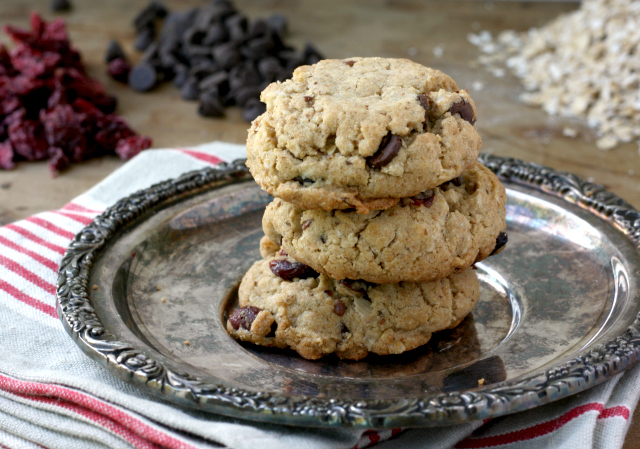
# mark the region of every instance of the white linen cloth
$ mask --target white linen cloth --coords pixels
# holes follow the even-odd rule
[[[431,429],[356,430],[352,429],[308,429],[256,423],[180,409],[149,395],[117,378],[82,353],[63,329],[55,309],[55,289],[58,265],[70,240],[98,214],[121,198],[153,184],[208,165],[244,157],[245,146],[216,142],[191,149],[168,149],[144,151],[100,183],[59,210],[42,213],[0,228],[0,447],[15,449],[48,448],[52,449],[137,448],[202,448],[225,447],[237,449],[353,449],[373,446],[384,449],[501,447],[506,448],[621,448],[640,393],[640,365],[586,392],[528,411],[483,422]]]

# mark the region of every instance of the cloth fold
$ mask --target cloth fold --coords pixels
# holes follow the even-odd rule
[[[83,354],[63,329],[55,309],[55,289],[58,267],[70,239],[97,215],[121,198],[155,183],[223,161],[231,161],[245,156],[245,146],[217,142],[194,148],[154,150],[143,152],[94,187],[59,210],[42,213],[0,228],[0,448],[191,448],[278,449],[282,448],[323,449],[359,449],[367,447],[410,449],[417,448],[474,448],[478,447],[533,448],[579,447],[621,448],[640,392],[640,367],[635,367],[586,392],[528,411],[483,422],[472,422],[457,426],[426,429],[363,430],[359,429],[308,429],[249,422],[178,407],[148,394],[117,378]]]

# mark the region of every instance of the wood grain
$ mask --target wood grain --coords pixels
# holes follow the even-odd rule
[[[236,5],[252,17],[265,17],[275,12],[285,13],[290,19],[290,42],[298,47],[311,40],[329,59],[357,56],[409,57],[418,62],[445,71],[471,93],[478,107],[478,128],[483,139],[483,151],[532,161],[577,174],[601,184],[640,208],[640,158],[637,144],[627,144],[607,153],[595,148],[593,132],[579,122],[548,116],[540,110],[527,107],[517,101],[522,88],[514,77],[494,78],[475,63],[478,52],[466,39],[468,33],[486,29],[494,33],[504,29],[528,30],[579,6],[574,2],[512,2],[389,0],[237,0]],[[242,121],[238,109],[229,109],[225,119],[204,119],[196,116],[196,104],[182,101],[173,86],[165,85],[150,94],[136,93],[106,77],[102,59],[109,39],[118,39],[132,56],[133,30],[130,22],[136,12],[146,4],[146,0],[110,0],[102,3],[91,0],[73,0],[74,10],[65,16],[73,42],[81,52],[90,74],[104,83],[120,100],[119,112],[138,131],[153,138],[155,147],[189,146],[214,140],[244,143],[248,124]],[[0,223],[22,218],[37,212],[60,207],[101,180],[124,163],[114,158],[106,157],[77,165],[52,180],[44,163],[20,163],[15,170],[0,172]],[[47,1],[1,0],[0,5],[0,24],[27,25],[29,12],[35,10],[52,19]],[[636,412],[625,448],[636,447],[640,435],[639,416]],[[203,2],[184,0],[167,1],[166,5],[175,10],[198,5]],[[567,125],[579,131],[576,138],[563,137],[562,131]],[[444,50],[441,57],[434,56],[436,46]],[[472,89],[478,82],[485,86],[480,90]]]

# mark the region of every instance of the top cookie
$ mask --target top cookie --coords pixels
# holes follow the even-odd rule
[[[268,192],[302,208],[331,210],[355,208],[362,213],[391,207],[402,198],[410,197],[448,181],[475,165],[481,141],[474,125],[476,117],[475,104],[466,91],[460,90],[452,79],[443,73],[404,59],[352,58],[345,60],[324,60],[312,66],[298,67],[291,80],[269,85],[263,92],[261,98],[268,110],[252,123],[247,142],[247,164],[257,182]]]

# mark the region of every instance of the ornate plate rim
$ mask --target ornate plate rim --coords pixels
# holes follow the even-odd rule
[[[130,380],[148,392],[188,406],[251,420],[309,426],[341,426],[387,428],[403,426],[424,426],[449,425],[503,415],[539,406],[585,390],[634,365],[640,358],[640,314],[624,334],[541,374],[466,391],[426,394],[421,397],[359,401],[256,392],[207,383],[198,377],[173,371],[127,342],[121,341],[104,328],[90,302],[88,278],[96,254],[123,226],[132,224],[148,210],[168,200],[221,183],[226,184],[238,179],[250,179],[243,159],[232,162],[188,173],[177,178],[159,183],[120,200],[95,219],[74,237],[61,262],[57,286],[57,311],[65,329],[83,352],[119,377]],[[531,187],[585,208],[622,231],[636,247],[640,250],[640,213],[625,201],[597,184],[585,181],[575,175],[512,158],[482,154],[479,160],[505,181]]]

